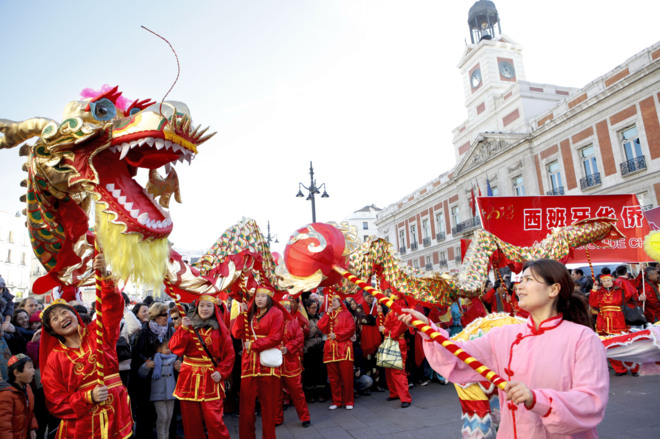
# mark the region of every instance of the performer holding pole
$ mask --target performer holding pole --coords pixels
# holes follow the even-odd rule
[[[192,316],[188,317],[183,314],[182,323],[171,338],[169,345],[173,353],[184,358],[174,395],[181,403],[182,419],[186,436],[196,438],[229,439],[230,435],[223,421],[223,404],[225,395],[222,381],[230,376],[235,356],[229,332],[224,323],[224,319],[219,307],[217,298],[207,295],[202,295]],[[208,437],[203,430],[205,425]]]
[[[261,356],[262,352],[272,349],[280,349],[284,334],[285,316],[281,309],[279,304],[273,297],[275,290],[265,285],[260,285],[249,308],[245,302],[240,304],[242,313],[233,321],[232,332],[235,338],[245,340],[242,357],[240,399],[239,435],[243,439],[256,439],[255,421],[255,412],[256,400],[258,396],[262,410],[262,439],[274,439],[276,435],[275,431],[281,388],[280,380],[281,374],[281,367],[264,365]]]
[[[57,438],[86,439],[92,438],[109,439],[122,439],[131,436],[133,423],[127,391],[119,378],[116,348],[123,308],[123,299],[108,276],[103,255],[98,253],[94,260],[94,268],[99,275],[101,306],[99,310],[104,316],[105,328],[103,332],[97,330],[98,325],[96,321],[86,326],[73,308],[63,300],[57,300],[42,313],[43,330],[40,354],[42,368],[42,378],[48,410],[61,420]],[[102,338],[102,352],[98,352],[98,338]],[[104,384],[99,384],[100,374],[104,372]]]
[[[461,343],[461,349],[465,349],[482,361],[496,366],[509,380],[500,392],[501,422],[497,437],[533,438],[553,436],[562,437],[598,437],[596,427],[603,419],[608,400],[609,378],[604,347],[589,325],[586,303],[577,293],[573,295],[573,282],[566,268],[558,261],[540,259],[526,263],[518,290],[520,307],[531,313],[526,325],[509,325],[494,329],[476,340]],[[481,376],[435,343],[424,343],[424,351],[431,366],[451,381],[465,383],[483,380]],[[414,318],[429,323],[424,315],[413,310],[405,310],[408,314],[399,318],[410,326]],[[429,342],[430,337],[422,336]]]

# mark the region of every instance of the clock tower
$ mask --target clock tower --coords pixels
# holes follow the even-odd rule
[[[511,39],[501,33],[500,18],[494,2],[486,0],[479,0],[470,8],[468,16],[471,44],[467,45],[459,65],[464,84],[465,102],[468,112],[469,119],[479,116],[488,109],[488,104],[494,96],[500,94],[514,83],[524,79],[524,70],[522,62],[521,47]]]

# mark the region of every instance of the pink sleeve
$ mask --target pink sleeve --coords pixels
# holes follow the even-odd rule
[[[424,333],[420,333],[424,341],[423,346],[426,357],[431,367],[445,378],[454,383],[466,383],[484,381],[483,377],[438,343],[433,341]],[[467,342],[454,342],[469,354],[496,372],[496,361],[491,344],[488,340],[490,335],[497,332],[501,328],[494,328],[491,332],[480,338]],[[443,329],[438,328],[435,324],[431,323],[432,328],[446,337],[449,337],[448,333]]]
[[[603,420],[608,400],[609,384],[609,377],[604,345],[594,333],[585,333],[577,347],[576,364],[572,372],[573,384],[571,389],[567,391],[558,391],[551,389],[533,389],[536,403],[530,410],[540,416],[543,423],[549,433],[560,435],[570,435],[594,428]],[[572,371],[565,371],[568,375]]]

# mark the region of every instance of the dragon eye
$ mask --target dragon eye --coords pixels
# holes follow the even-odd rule
[[[136,107],[131,109],[129,114],[132,116],[133,115],[141,111],[140,108],[139,108]]]
[[[103,98],[98,101],[90,103],[91,112],[95,119],[101,121],[105,121],[113,119],[116,115],[116,109],[114,104],[107,98]]]

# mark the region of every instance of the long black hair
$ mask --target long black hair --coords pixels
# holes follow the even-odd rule
[[[548,259],[537,259],[539,260],[529,261],[523,266],[523,271],[529,268],[534,276],[540,278],[548,286],[559,284],[560,290],[557,300],[557,311],[563,314],[563,319],[592,328],[591,322],[586,301],[582,295],[574,291],[574,287],[573,280],[565,266],[557,261]]]
[[[251,321],[253,317],[257,312],[257,309],[256,300],[253,300],[252,306],[250,308],[248,312],[248,321]],[[270,309],[273,305],[273,298],[269,295],[267,295],[267,300],[266,311],[262,316],[257,318],[259,319],[265,315]]]

